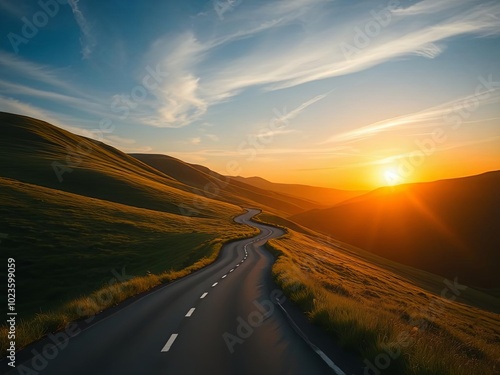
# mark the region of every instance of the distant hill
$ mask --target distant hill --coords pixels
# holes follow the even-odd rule
[[[142,276],[148,272],[159,273],[170,270],[180,270],[200,262],[200,266],[212,259],[224,241],[252,234],[253,230],[233,222],[231,218],[243,212],[241,207],[193,192],[193,188],[106,144],[76,135],[45,122],[24,116],[0,113],[0,233],[2,262],[8,256],[16,259],[16,269],[22,277],[16,279],[17,304],[25,319],[38,313],[56,309],[71,299],[90,293],[106,284],[116,275]]]
[[[500,274],[497,269],[500,261],[500,170],[475,176],[425,183],[411,184],[382,188],[327,209],[318,209],[291,216],[289,219],[307,227],[329,234],[338,239],[395,261],[451,278],[458,277],[460,282],[485,287],[500,287]]]
[[[309,200],[326,208],[337,204],[341,202],[366,193],[366,191],[351,191],[305,185],[297,184],[274,183],[259,177],[244,177],[238,176],[236,177],[231,177],[233,180],[242,182],[259,188]]]
[[[218,217],[219,213],[239,210],[239,206],[258,206],[275,213],[289,215],[320,207],[312,202],[256,188],[252,186],[232,181],[202,166],[193,166],[171,157],[163,155],[128,155],[102,142],[73,134],[43,121],[24,116],[0,113],[0,120],[2,135],[0,139],[1,154],[0,159],[1,176],[32,184],[126,205],[189,216]]]
[[[220,217],[222,212],[240,210],[237,206],[193,194],[190,187],[120,151],[104,143],[76,135],[45,122],[24,116],[0,113],[0,120],[2,135],[0,139],[0,176],[23,182],[126,205],[177,214],[182,214],[183,206],[193,206],[192,202],[198,201],[197,216]]]
[[[186,163],[178,159],[166,155],[154,154],[129,154],[142,162],[152,167],[182,183],[191,187],[200,194],[211,198],[245,206],[256,206],[274,212],[284,214],[285,216],[321,207],[322,206],[310,200],[274,191],[270,189],[260,188],[219,174],[203,166]]]

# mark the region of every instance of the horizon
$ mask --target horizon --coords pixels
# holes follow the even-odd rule
[[[327,0],[309,0],[256,2],[242,1],[191,1],[180,4],[157,1],[146,4],[119,4],[112,2],[47,0],[34,3],[0,1],[3,17],[0,50],[0,110],[38,118],[80,135],[98,139],[128,153],[166,154],[192,164],[200,164],[226,176],[236,167],[241,176],[257,176],[273,182],[366,191],[385,186],[466,177],[500,169],[500,23],[500,3],[489,1],[476,2],[468,0],[347,2]],[[130,27],[133,18],[138,27]]]
[[[447,178],[442,178],[434,180],[422,181],[397,184],[398,185],[389,185],[389,184],[376,187],[372,189],[366,190],[352,190],[338,189],[337,187],[333,186],[308,185],[299,183],[289,183],[294,185],[300,185],[316,187],[323,188],[328,188],[349,191],[360,191],[366,193],[383,188],[391,187],[400,185],[405,186],[403,185],[422,184],[449,180],[458,179],[462,179],[486,174],[491,173],[499,172],[500,170],[488,170],[481,172],[473,174],[453,177]],[[260,176],[254,176],[227,176],[229,177],[252,178],[259,178],[275,184],[288,184],[288,183],[284,183],[280,181],[276,181],[267,179]]]

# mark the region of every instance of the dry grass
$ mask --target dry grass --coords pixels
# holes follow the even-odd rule
[[[357,351],[366,360],[386,366],[382,358],[389,352],[393,353],[389,367],[383,370],[382,374],[437,374],[448,375],[491,374],[500,373],[500,328],[497,314],[466,304],[442,298],[439,292],[447,287],[437,276],[402,266],[397,270],[397,264],[374,258],[367,260],[364,253],[352,247],[322,238],[290,231],[286,236],[269,242],[269,249],[280,256],[273,267],[273,276],[288,296],[305,310],[312,321],[320,325],[345,347]],[[483,305],[491,303],[492,297],[469,288],[461,292],[460,299]]]
[[[241,209],[231,206],[217,212],[219,216],[210,218],[185,217],[169,213],[143,209],[76,195],[13,180],[0,178],[0,216],[8,219],[1,228],[8,233],[8,238],[2,240],[2,246],[8,250],[2,253],[16,259],[16,293],[19,297],[15,305],[23,318],[16,327],[16,344],[19,349],[49,333],[65,327],[68,322],[93,315],[130,297],[184,276],[213,262],[223,243],[232,239],[247,237],[256,233],[256,229],[232,222],[232,217],[241,213]],[[0,352],[4,357],[7,346],[6,325],[0,327]],[[122,275],[122,270],[133,279],[127,280],[116,280],[116,274]]]
[[[116,282],[101,288],[88,295],[72,300],[55,310],[37,314],[32,318],[25,320],[21,320],[16,329],[16,347],[20,349],[42,338],[49,333],[61,330],[67,326],[70,322],[95,316],[97,314],[124,301],[129,298],[148,291],[161,284],[168,283],[185,276],[210,264],[215,260],[224,241],[217,240],[212,242],[212,250],[210,255],[183,269],[176,271],[172,270],[160,273],[134,278],[124,282]],[[7,335],[8,329],[5,325],[0,330],[0,349],[4,354],[8,347]]]

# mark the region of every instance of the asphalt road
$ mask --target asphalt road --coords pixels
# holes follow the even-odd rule
[[[86,327],[76,335],[65,340],[61,334],[58,340],[45,340],[18,353],[17,368],[10,374],[107,374],[336,374],[327,363],[330,359],[347,374],[361,373],[361,368],[355,359],[335,347],[330,339],[315,327],[309,325],[303,316],[278,290],[271,277],[272,255],[262,247],[267,239],[281,236],[283,231],[273,227],[255,223],[250,220],[258,211],[250,210],[234,220],[259,228],[261,232],[255,237],[230,243],[224,246],[216,262],[201,270],[115,309]],[[310,347],[293,326],[284,311],[276,302],[276,297],[307,337],[329,357],[326,362]],[[57,341],[59,345],[50,348],[52,341]]]

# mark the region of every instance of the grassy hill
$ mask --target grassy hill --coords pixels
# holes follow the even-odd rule
[[[494,374],[500,370],[500,328],[498,324],[499,298],[472,288],[465,288],[459,280],[459,286],[455,291],[453,283],[433,274],[394,262],[352,246],[324,236],[306,234],[290,230],[285,237],[270,240],[267,247],[279,257],[273,268],[273,275],[277,283],[291,300],[299,304],[312,321],[329,333],[343,346],[359,353],[366,364],[383,366],[365,373],[420,375],[424,374],[445,375]]]
[[[69,301],[105,286],[118,275],[127,276],[122,282],[132,277],[144,276],[149,272],[156,274],[171,270],[178,271],[186,268],[203,259],[213,259],[221,245],[226,240],[251,234],[247,227],[231,223],[231,216],[215,218],[181,217],[175,214],[139,208],[79,195],[4,178],[0,178],[0,204],[1,231],[9,236],[0,243],[3,261],[6,256],[15,258],[17,277],[16,283],[18,308],[26,319],[38,312],[47,312],[59,308]],[[231,213],[235,215],[240,211],[233,209]]]
[[[0,113],[0,121],[2,133],[0,140],[0,176],[37,185],[131,206],[179,214],[191,209],[193,216],[219,217],[224,210],[235,211],[236,206],[193,193],[190,187],[122,152],[101,142],[76,135],[42,121],[23,116]]]
[[[259,188],[221,175],[203,166],[195,165],[186,163],[180,160],[166,155],[150,154],[130,154],[144,163],[185,184],[192,187],[194,191],[214,199],[241,205],[259,207],[285,216],[320,207],[320,205],[309,200]]]
[[[255,233],[253,229],[234,223],[231,219],[243,211],[239,206],[193,193],[193,188],[103,143],[75,135],[45,122],[23,116],[0,113],[0,203],[1,260],[7,265],[6,257],[15,258],[17,269],[17,306],[28,329],[19,328],[19,332],[30,332],[25,339],[20,338],[19,346],[31,341],[49,330],[55,329],[76,316],[69,313],[66,307],[73,300],[91,295],[94,291],[110,287],[109,281],[122,282],[115,275],[138,276],[138,282],[126,281],[123,290],[113,290],[115,298],[107,304],[94,303],[89,313],[94,313],[161,282],[182,276],[213,261],[223,242]],[[33,318],[38,323],[40,315],[45,317],[36,330],[29,328]]]
[[[462,282],[483,287],[500,287],[500,275],[497,270],[500,258],[500,201],[498,193],[500,189],[500,170],[476,176],[425,183],[413,184],[382,188],[327,209],[313,210],[290,217],[291,220],[307,227],[329,234],[335,238],[404,264],[452,278],[458,276]]]
[[[273,268],[273,275],[288,297],[299,304],[313,321],[321,326],[343,345],[359,352],[364,359],[374,362],[376,356],[390,349],[396,350],[400,335],[411,338],[387,371],[396,374],[446,374],[495,373],[500,367],[498,315],[499,296],[489,289],[486,293],[472,287],[457,290],[456,301],[440,295],[448,286],[440,276],[399,263],[394,260],[454,278],[464,285],[470,280],[486,286],[496,282],[494,268],[498,264],[499,172],[459,179],[381,189],[343,201],[332,208],[301,211],[319,206],[301,195],[305,190],[300,189],[291,194],[228,179],[206,168],[161,155],[127,155],[103,143],[75,135],[44,122],[27,117],[0,113],[0,125],[3,131],[0,145],[0,256],[5,265],[7,256],[16,259],[17,289],[17,308],[24,313],[17,328],[17,343],[20,347],[64,326],[71,320],[94,314],[144,290],[185,275],[213,261],[224,241],[253,234],[253,229],[233,223],[232,217],[242,212],[240,205],[260,206],[267,210],[259,216],[261,220],[288,227],[288,236],[270,241],[268,248],[279,257]],[[0,351],[6,353],[6,325],[0,328]],[[355,244],[369,251],[362,250],[345,242]]]
[[[242,182],[266,190],[276,192],[290,196],[308,200],[322,206],[324,208],[332,206],[365,193],[365,191],[349,191],[330,188],[327,188],[296,184],[273,183],[260,177],[242,177],[239,176],[230,178],[236,181]]]

